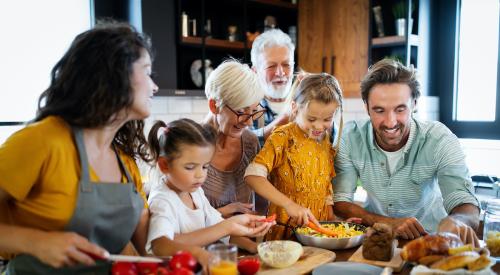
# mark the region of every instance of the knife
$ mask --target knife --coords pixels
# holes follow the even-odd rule
[[[156,263],[162,263],[163,261],[162,259],[153,257],[134,256],[124,255],[120,255],[108,254],[107,252],[105,256],[97,255],[92,253],[86,252],[86,254],[93,258],[95,260],[104,260],[118,262],[135,262]]]

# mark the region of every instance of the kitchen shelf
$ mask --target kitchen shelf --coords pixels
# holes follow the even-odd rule
[[[297,10],[297,4],[292,4],[292,3],[281,0],[250,0],[249,2],[261,3],[262,4],[275,6],[280,7]]]
[[[387,47],[398,46],[405,46],[406,44],[406,37],[404,36],[388,36],[384,37],[380,37],[374,38],[372,40],[372,47],[375,48]],[[412,34],[408,39],[408,44],[411,46],[418,46],[419,44],[419,39],[418,35],[416,35]]]
[[[234,41],[234,42],[227,40],[209,38],[205,38],[205,46],[209,48],[212,47],[212,48],[233,49],[241,49],[241,50],[245,49],[245,45],[244,42],[238,41]],[[200,37],[193,37],[190,36],[186,37],[182,37],[182,38],[181,42],[184,44],[200,46],[202,45],[202,38]]]
[[[179,89],[159,89],[159,93],[163,96],[167,96],[186,97],[201,97],[206,98],[205,91],[201,89],[183,89],[185,90]]]

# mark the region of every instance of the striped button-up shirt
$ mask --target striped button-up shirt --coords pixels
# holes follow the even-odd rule
[[[363,187],[367,192],[367,200],[365,204],[365,209],[370,212],[391,217],[416,217],[428,232],[435,232],[439,223],[455,207],[465,203],[469,203],[478,206],[478,201],[474,194],[472,183],[464,159],[464,154],[457,138],[447,127],[438,122],[425,122],[412,119],[409,139],[403,149],[403,157],[396,165],[394,173],[390,173],[386,156],[378,147],[375,142],[372,124],[369,120],[361,121],[354,121],[347,123],[341,141],[340,149],[335,161],[335,168],[337,176],[333,179],[334,189],[334,201],[352,202],[358,179]]]

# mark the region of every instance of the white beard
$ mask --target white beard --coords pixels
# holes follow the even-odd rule
[[[264,83],[266,96],[273,98],[279,99],[286,98],[290,90],[292,84],[291,77],[286,84],[286,85],[276,88],[271,84],[273,83]]]

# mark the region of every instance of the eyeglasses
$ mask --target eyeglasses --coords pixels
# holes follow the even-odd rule
[[[233,109],[226,105],[224,106],[226,107],[237,116],[237,119],[238,123],[246,123],[249,119],[256,120],[260,118],[264,114],[266,110],[263,106],[259,104],[258,106],[263,109],[261,109],[251,114],[241,114],[233,110]]]

